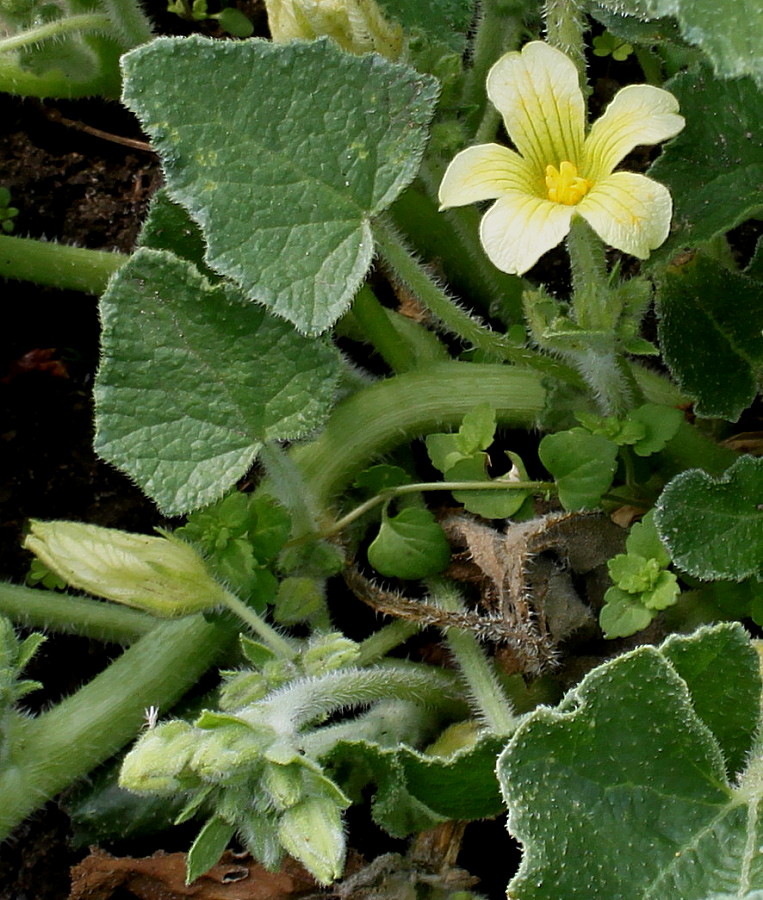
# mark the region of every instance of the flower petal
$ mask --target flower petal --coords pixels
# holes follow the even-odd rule
[[[598,182],[575,208],[605,243],[622,251],[642,259],[647,258],[652,250],[661,245],[668,235],[672,212],[672,201],[669,191],[662,185],[642,175],[626,172],[616,172]]]
[[[510,52],[498,60],[490,70],[487,80],[487,92],[490,99],[502,115],[509,135],[522,156],[532,163],[538,175],[542,178],[547,165],[559,166],[562,161],[569,161],[580,168],[583,146],[585,122],[585,106],[575,65],[565,54],[541,41],[527,43],[521,52]]]
[[[521,275],[530,269],[542,255],[562,241],[569,231],[571,220],[576,208],[552,202],[522,191],[511,191],[500,198],[483,217],[480,229],[481,242],[488,256],[495,266],[504,272]]]
[[[593,125],[585,144],[586,161],[584,165],[586,177],[594,181],[611,173],[619,162],[637,145],[652,145],[676,135],[684,128],[685,119],[678,114],[679,104],[675,97],[667,91],[648,85],[630,85],[620,90],[609,105],[604,113]]]
[[[507,189],[530,190],[533,180],[530,169],[526,161],[513,151],[496,143],[472,146],[457,154],[447,168],[439,189],[440,209],[469,204],[483,200],[499,198]]]

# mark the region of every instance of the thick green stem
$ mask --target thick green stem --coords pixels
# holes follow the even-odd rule
[[[75,634],[97,640],[106,641],[127,645],[132,643],[147,634],[158,626],[158,619],[139,611],[122,605],[17,585],[0,583],[0,612],[20,624],[31,627],[39,627],[59,632]]]
[[[108,15],[97,13],[90,13],[56,19],[36,27],[28,29],[0,40],[0,53],[13,51],[29,47],[44,40],[52,38],[59,38],[71,33],[77,33],[98,32],[107,33],[112,30],[112,24]]]
[[[611,305],[604,244],[585,221],[578,217],[573,220],[567,240],[567,246],[570,259],[573,283],[573,299],[576,323],[588,331],[601,331],[613,334],[620,310],[614,310]]]
[[[442,427],[460,425],[463,415],[480,403],[488,401],[495,407],[498,421],[502,424],[532,427],[545,404],[545,391],[539,373],[510,366],[448,362],[410,372],[376,383],[353,394],[334,409],[325,429],[317,439],[292,451],[293,458],[310,488],[316,505],[323,510],[371,460],[404,442]]]
[[[420,168],[419,181],[402,195],[390,210],[396,226],[406,235],[420,255],[425,259],[436,260],[448,283],[459,295],[468,297],[476,307],[487,312],[500,299],[501,308],[505,311],[513,324],[522,320],[522,281],[517,277],[500,272],[490,263],[479,241],[479,212],[470,206],[439,211],[437,197],[443,169],[426,162]]]
[[[397,619],[384,626],[360,643],[360,653],[355,663],[359,667],[367,666],[380,660],[391,650],[403,643],[415,634],[420,628],[419,623]]]
[[[126,651],[103,672],[88,684],[47,712],[34,719],[21,720],[10,755],[13,762],[0,773],[0,838],[4,837],[37,807],[112,755],[139,732],[146,708],[152,705],[165,709],[171,707],[201,676],[214,662],[233,638],[232,632],[219,624],[210,624],[200,615],[160,624]]]
[[[422,303],[437,317],[447,330],[460,337],[469,344],[499,359],[509,358],[511,348],[504,337],[488,328],[459,306],[413,256],[393,227],[383,217],[374,221],[374,235],[384,261],[401,281],[405,283]]]
[[[587,84],[586,79],[585,45],[583,37],[586,27],[585,15],[578,0],[546,0],[544,14],[547,34],[546,39],[549,44],[559,49],[572,59],[578,70],[581,87],[585,89]]]
[[[486,118],[497,125],[499,118],[487,101],[485,85],[488,71],[501,55],[518,47],[523,25],[523,18],[516,2],[501,0],[482,0],[480,15],[471,49],[471,67],[465,75],[461,106],[466,110],[465,120],[468,131],[484,135],[478,142],[493,140],[495,129],[490,134]]]
[[[123,254],[93,250],[61,244],[0,234],[0,277],[31,281],[40,284],[98,295],[104,291],[110,276],[124,264],[129,257]]]
[[[446,641],[461,671],[469,690],[469,694],[473,699],[485,724],[492,732],[502,735],[511,735],[518,725],[518,717],[514,714],[510,701],[500,687],[491,663],[473,634],[453,627],[446,632]],[[464,608],[460,595],[454,586],[443,579],[436,579],[430,583],[433,601],[440,607],[448,612],[461,613]]]
[[[366,284],[361,288],[354,301],[352,311],[366,338],[374,347],[391,369],[397,373],[413,369],[416,363],[415,355],[392,324],[385,308],[381,305],[370,287]]]

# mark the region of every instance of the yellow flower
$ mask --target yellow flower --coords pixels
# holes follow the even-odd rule
[[[72,587],[164,617],[187,615],[217,606],[225,601],[225,591],[210,575],[202,559],[191,546],[175,538],[147,536],[77,522],[32,520],[23,546],[34,553],[47,567],[65,580]]]
[[[271,34],[274,42],[283,42],[295,39],[311,40],[323,36],[330,36],[346,51],[356,54],[375,52],[394,60],[400,56],[403,48],[403,32],[399,25],[387,21],[374,0],[265,0]]]
[[[574,64],[565,54],[538,40],[504,56],[489,70],[486,94],[503,117],[506,129],[518,152],[496,144],[479,145],[464,150],[451,161],[440,187],[441,209],[495,198],[496,202],[481,220],[480,236],[487,255],[500,270],[521,275],[567,236],[573,217],[581,215],[605,243],[643,260],[667,238],[672,212],[671,196],[664,186],[640,174],[613,170],[635,146],[654,144],[677,135],[684,125],[675,96],[651,85],[630,85],[619,91],[606,110],[585,135],[585,105]]]

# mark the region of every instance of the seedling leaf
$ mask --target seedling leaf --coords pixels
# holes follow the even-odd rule
[[[450,557],[450,547],[441,528],[429,510],[409,507],[392,517],[384,513],[378,535],[368,548],[368,561],[380,574],[413,580],[427,577],[441,572],[448,564]]]

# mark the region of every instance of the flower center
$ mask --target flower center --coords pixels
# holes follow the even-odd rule
[[[548,191],[548,199],[553,202],[561,203],[565,205],[576,205],[592,186],[591,182],[578,175],[577,167],[569,161],[561,161],[558,171],[553,165],[547,165],[545,181]]]

